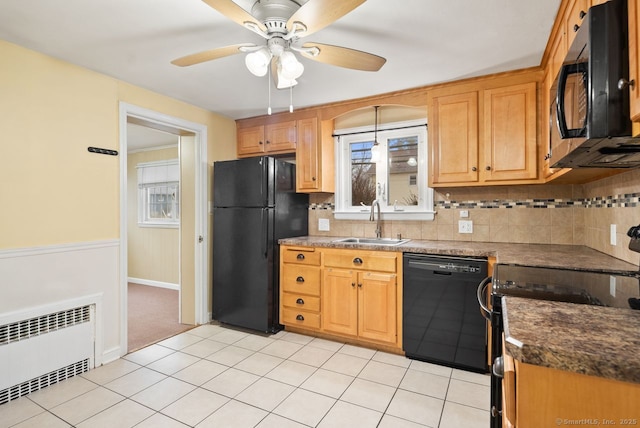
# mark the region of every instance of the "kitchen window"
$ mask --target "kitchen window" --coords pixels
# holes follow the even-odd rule
[[[179,159],[172,159],[164,161],[141,163],[136,165],[138,178],[138,225],[145,227],[179,227]]]
[[[374,127],[367,127],[339,130],[335,130],[336,144],[336,172],[335,219],[368,219],[372,203],[377,200],[385,219],[408,219],[434,220],[433,201],[433,190],[427,186],[427,131],[425,121],[412,121],[386,124],[379,126],[377,132],[380,160],[373,162],[371,149],[374,145],[375,137]]]

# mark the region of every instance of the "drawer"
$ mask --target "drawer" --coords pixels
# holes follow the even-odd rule
[[[283,291],[286,292],[308,294],[316,296],[320,296],[320,268],[318,267],[294,265],[285,265],[283,269],[283,275],[281,279],[281,286]]]
[[[320,328],[320,314],[304,311],[294,309],[284,308],[282,310],[282,318],[280,321],[281,323],[286,325],[310,328],[314,328],[316,329]]]
[[[324,259],[324,266],[329,267],[335,267],[353,269],[358,269],[391,272],[396,272],[396,266],[398,257],[396,253],[390,252],[354,251],[347,251],[345,252],[325,252]]]
[[[287,307],[294,308],[301,310],[316,311],[320,312],[320,298],[304,295],[292,293],[282,293],[282,305]]]
[[[320,255],[321,253],[313,248],[285,248],[283,252],[283,261],[286,263],[292,263],[308,265],[320,266]]]

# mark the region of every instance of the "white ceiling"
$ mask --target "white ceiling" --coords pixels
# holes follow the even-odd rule
[[[200,0],[0,0],[0,38],[5,40],[187,102],[234,119],[266,114],[268,77],[254,77],[245,67],[243,54],[183,68],[170,64],[171,60],[193,53],[237,43],[264,43],[263,39],[225,17]],[[293,102],[296,107],[311,106],[503,71],[539,65],[561,0],[369,0],[336,22],[303,40],[349,47],[385,57],[388,61],[379,72],[363,72],[340,68],[301,58],[306,70],[293,91]],[[272,90],[272,105],[274,112],[289,109],[289,90]],[[248,11],[255,0],[235,0]]]

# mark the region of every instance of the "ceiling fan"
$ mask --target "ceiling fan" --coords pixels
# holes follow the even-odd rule
[[[250,14],[232,0],[203,0],[208,5],[230,19],[266,39],[266,45],[261,46],[248,43],[232,45],[201,52],[176,59],[171,63],[180,66],[188,66],[240,53],[247,53],[245,63],[250,72],[257,76],[264,76],[271,69],[278,89],[291,88],[297,84],[296,79],[302,75],[304,67],[297,59],[294,52],[312,60],[332,65],[363,71],[378,71],[385,63],[386,59],[376,55],[348,48],[312,42],[299,43],[300,39],[318,31],[360,6],[365,0],[309,0],[303,3],[299,0],[257,0],[253,5]]]

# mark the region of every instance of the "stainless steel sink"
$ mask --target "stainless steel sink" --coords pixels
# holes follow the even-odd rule
[[[356,245],[360,244],[377,245],[394,246],[403,244],[410,241],[410,239],[404,239],[382,238],[361,238],[349,237],[335,240],[332,242],[338,243],[351,244]]]

